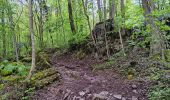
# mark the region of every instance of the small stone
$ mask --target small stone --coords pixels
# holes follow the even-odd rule
[[[137,87],[134,83],[132,86],[132,89],[137,89]]]
[[[122,100],[126,100],[125,96],[124,98],[123,96]]]
[[[138,100],[138,98],[134,96],[132,96],[132,100]]]
[[[79,93],[80,96],[84,96],[85,94],[86,93],[82,91],[80,92]]]
[[[132,92],[137,94],[138,93],[137,90],[132,90],[134,91]]]
[[[109,92],[105,91],[100,92],[99,94],[95,94],[92,96],[94,96],[92,100],[107,100],[108,98],[108,96]]]
[[[121,100],[122,99],[122,95],[113,95],[116,99]]]
[[[109,93],[110,92],[104,91],[103,91],[99,93],[100,95],[107,96]]]

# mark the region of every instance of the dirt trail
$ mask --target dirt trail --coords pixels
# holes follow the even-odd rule
[[[91,57],[88,57],[82,60],[78,60],[68,55],[67,55],[59,57],[55,57],[52,59],[53,65],[59,72],[60,73],[62,78],[60,83],[56,82],[55,82],[48,86],[42,89],[37,91],[33,99],[40,100],[147,100],[146,95],[147,85],[145,82],[141,81],[129,81],[125,79],[124,79],[117,73],[111,70],[109,70],[97,71],[93,72],[91,66],[96,63],[98,63],[91,59]]]

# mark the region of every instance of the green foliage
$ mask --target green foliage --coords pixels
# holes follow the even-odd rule
[[[170,87],[163,86],[163,87],[159,85],[152,87],[149,92],[148,97],[149,100],[170,100]]]
[[[5,76],[13,74],[16,75],[22,76],[26,76],[30,67],[27,66],[27,67],[22,64],[23,63],[19,63],[13,62],[11,63],[6,60],[4,60],[0,65],[0,75]]]
[[[130,39],[128,42],[130,46],[136,46],[140,47],[145,48],[149,46],[151,39],[149,31],[150,33],[150,31],[148,27],[147,30],[141,29],[136,29],[133,33],[131,37],[131,41]]]

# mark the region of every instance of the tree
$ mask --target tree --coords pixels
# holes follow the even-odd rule
[[[15,57],[17,62],[19,62],[19,57],[18,50],[17,41],[16,36],[17,38],[15,30],[15,25],[13,19],[13,12],[10,5],[8,3],[8,13],[10,25],[10,30],[12,34],[13,38],[13,45]]]
[[[122,39],[122,35],[125,35],[125,7],[124,0],[122,0],[120,1],[121,7],[121,12],[122,22],[121,29],[119,29],[119,33],[120,41],[122,48],[122,49],[124,56],[126,55],[124,49],[123,40]]]
[[[152,56],[156,54],[160,54],[161,53],[163,59],[164,59],[164,55],[163,51],[165,48],[164,39],[160,30],[155,24],[154,19],[151,15],[151,13],[153,10],[154,9],[153,6],[154,5],[152,1],[150,0],[142,0],[142,6],[144,11],[145,21],[146,25],[149,27],[150,27],[151,38],[152,38],[150,45],[150,55]]]
[[[73,34],[77,33],[76,32],[74,21],[72,10],[72,0],[68,0],[68,11],[69,15],[70,27]]]
[[[3,36],[2,34],[3,44],[3,55],[2,53],[4,59],[5,57],[6,59],[6,37],[5,26],[5,22],[4,17],[5,19],[5,15],[4,12],[5,14],[4,10],[5,12],[4,7],[1,11],[2,16],[1,17],[2,26],[2,30]]]
[[[38,0],[39,5],[39,9],[40,15],[36,17],[38,17],[39,25],[38,24],[39,28],[40,41],[39,45],[40,43],[40,48],[44,47],[43,46],[43,9],[44,5],[45,5],[43,0]]]
[[[97,0],[98,12],[99,17],[99,21],[102,21],[103,19],[103,17],[101,5],[101,0]]]
[[[33,25],[33,12],[32,8],[33,4],[33,0],[29,0],[29,29],[31,36],[32,50],[32,64],[29,74],[27,78],[27,80],[31,80],[30,79],[36,66],[35,63],[35,42],[34,38]]]

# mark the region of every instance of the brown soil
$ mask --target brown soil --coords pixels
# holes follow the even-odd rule
[[[69,55],[63,55],[59,57],[54,57],[52,58],[53,68],[54,66],[56,70],[58,70],[61,75],[61,81],[52,83],[52,84],[37,91],[36,92],[33,98],[35,100],[147,100],[146,94],[148,86],[148,82],[143,81],[139,80],[126,80],[128,79],[122,77],[119,73],[113,70],[109,69],[106,70],[92,71],[92,65],[96,64],[97,63],[102,63],[96,61],[89,56],[81,60],[75,59],[73,56]],[[106,94],[108,98],[107,99],[103,99],[99,97],[98,98],[98,99],[94,97],[96,94],[100,94],[102,92],[106,93]],[[116,99],[115,95],[119,95],[120,96]],[[123,99],[118,99],[120,97]]]

